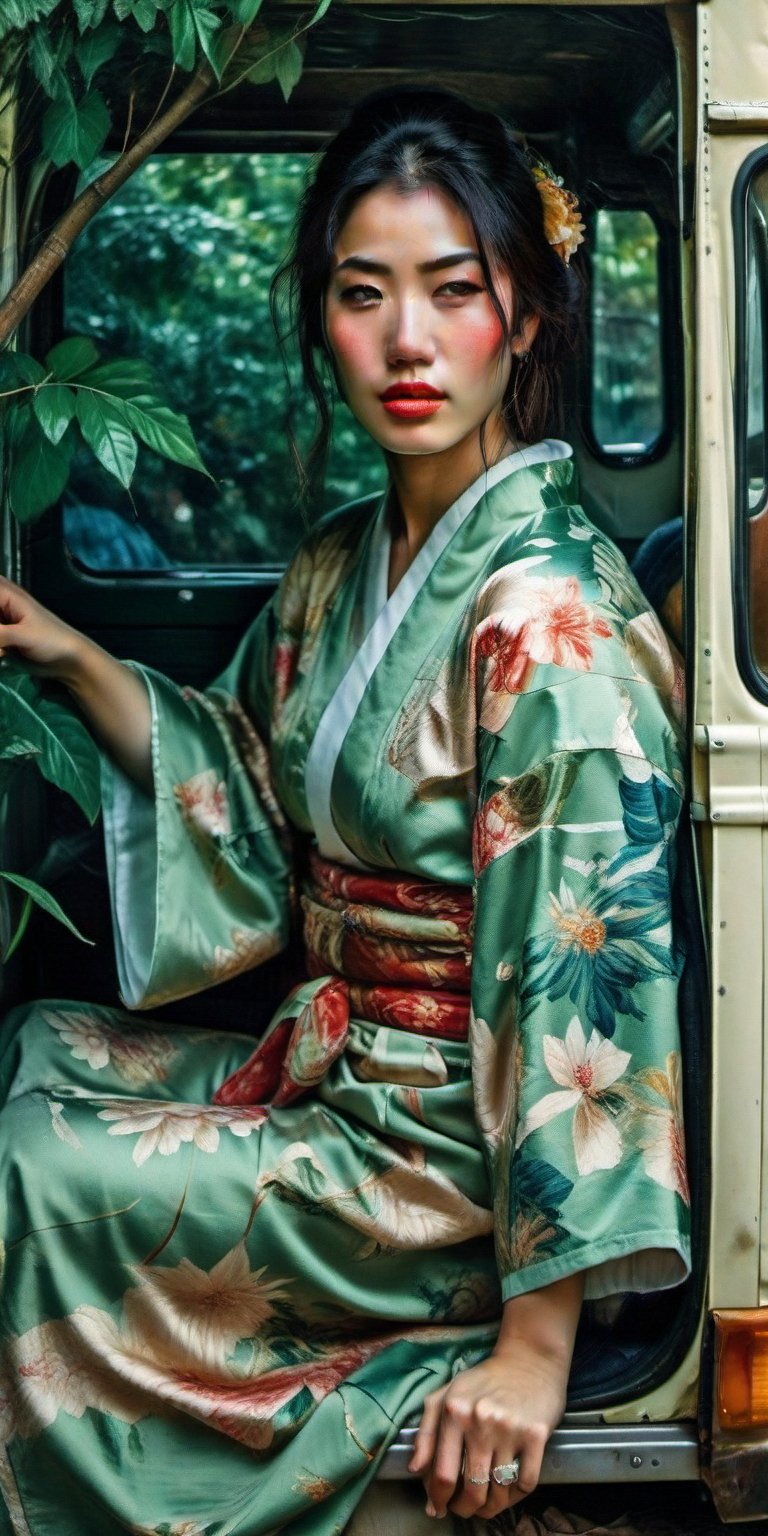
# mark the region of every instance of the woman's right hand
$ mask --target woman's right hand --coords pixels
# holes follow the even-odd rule
[[[0,657],[11,654],[23,665],[54,678],[65,681],[72,679],[78,671],[78,663],[89,642],[75,629],[41,605],[22,588],[4,577],[0,577]]]
[[[142,678],[102,649],[99,645],[50,612],[16,584],[0,576],[0,658],[9,654],[30,670],[65,684],[96,735],[125,773],[151,795],[153,785],[151,758],[151,713],[147,688]]]

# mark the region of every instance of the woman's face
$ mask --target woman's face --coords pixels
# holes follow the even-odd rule
[[[537,325],[505,347],[502,327],[485,282],[472,225],[461,209],[441,190],[431,185],[407,194],[385,184],[360,198],[339,233],[325,305],[325,329],[344,397],[361,424],[386,451],[398,454],[432,454],[442,452],[477,434],[487,419],[489,436],[500,420],[500,408],[511,367],[510,351],[526,350]],[[503,273],[494,277],[496,291],[508,318],[512,309],[511,280]]]

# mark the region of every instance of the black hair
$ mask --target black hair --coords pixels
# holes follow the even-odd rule
[[[304,377],[317,409],[318,427],[305,467],[293,445],[299,475],[305,489],[323,471],[332,421],[332,400],[326,371],[318,367],[319,356],[332,363],[323,330],[323,306],[330,277],[336,238],[354,204],[367,193],[385,184],[409,194],[425,186],[438,186],[465,213],[473,228],[491,301],[502,325],[505,344],[518,334],[528,316],[539,315],[538,330],[527,355],[513,354],[510,378],[501,407],[509,436],[523,442],[538,441],[557,420],[560,371],[577,333],[582,284],[545,237],[542,200],[529,164],[509,128],[493,113],[478,109],[446,90],[406,87],[385,90],[363,100],[328,146],[300,203],[291,254],[273,278],[270,300],[277,331],[282,299],[286,295],[292,334],[297,335]],[[507,272],[512,282],[514,311],[508,322],[493,284],[492,266]]]

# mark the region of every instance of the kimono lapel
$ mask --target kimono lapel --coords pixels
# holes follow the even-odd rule
[[[366,604],[371,621],[364,641],[328,703],[321,718],[305,763],[305,789],[308,808],[320,852],[324,857],[360,868],[365,867],[341,838],[333,820],[331,802],[333,776],[340,751],[370,681],[395,634],[444,550],[483,496],[517,470],[539,464],[572,457],[569,444],[557,439],[547,439],[511,454],[477,478],[446,511],[389,598],[387,592],[390,540],[386,522],[386,497],[379,509],[369,548],[366,578]]]

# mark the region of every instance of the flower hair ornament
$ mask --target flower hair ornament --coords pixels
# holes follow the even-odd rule
[[[585,226],[581,218],[578,200],[575,194],[564,187],[562,178],[556,175],[549,163],[534,156],[529,150],[526,156],[543,205],[545,237],[566,265],[584,239]]]

